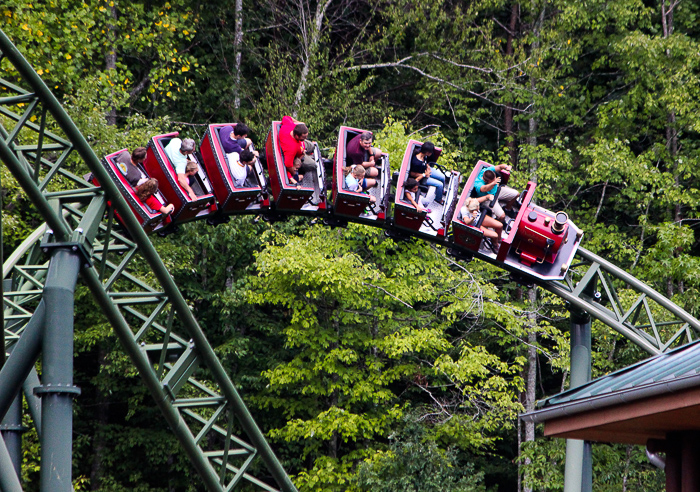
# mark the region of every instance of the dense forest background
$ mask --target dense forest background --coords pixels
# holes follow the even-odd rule
[[[409,137],[429,138],[444,147],[442,163],[465,172],[479,159],[514,165],[516,184],[537,180],[537,202],[552,210],[565,210],[585,232],[583,246],[630,271],[697,316],[700,312],[698,264],[700,252],[694,233],[700,207],[698,111],[700,103],[700,5],[686,0],[472,1],[354,0],[209,0],[130,0],[4,0],[0,9],[3,29],[62,101],[98,155],[145,144],[150,135],[177,130],[200,141],[208,123],[244,121],[251,127],[253,140],[261,144],[273,120],[289,113],[306,122],[323,148],[331,149],[341,124],[373,130],[395,167]],[[420,242],[396,242],[363,225],[331,230],[299,218],[272,225],[247,217],[213,228],[199,222],[154,242],[211,341],[301,491],[562,491],[564,442],[536,437],[538,429],[519,422],[516,414],[568,386],[568,314],[562,302],[542,290],[516,285],[502,271],[477,261],[468,264],[452,261],[443,249]],[[76,383],[83,391],[75,406],[75,489],[102,491],[182,491],[203,489],[87,291],[78,290]],[[663,476],[648,463],[641,447],[594,445],[594,491],[663,490]],[[9,251],[41,222],[5,168],[2,172],[5,251]],[[643,359],[647,355],[607,327],[594,322],[593,377]],[[25,490],[38,490],[37,435],[25,435]]]

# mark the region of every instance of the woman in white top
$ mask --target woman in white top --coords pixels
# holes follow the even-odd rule
[[[482,213],[480,210],[481,203],[487,200],[492,201],[493,195],[488,194],[478,198],[469,198],[464,206],[460,209],[461,219],[466,225],[476,224]],[[492,249],[496,254],[500,246],[503,224],[486,214],[483,219],[480,228],[484,236],[492,239]]]

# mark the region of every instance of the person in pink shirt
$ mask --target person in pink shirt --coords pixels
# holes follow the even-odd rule
[[[301,168],[299,168],[300,174],[305,175],[309,172],[312,177],[314,192],[311,201],[314,205],[320,203],[320,188],[317,176],[318,171],[317,164],[312,155],[313,148],[310,146],[316,143],[305,142],[309,132],[308,128],[304,123],[297,120],[290,116],[284,116],[281,121],[281,125],[279,135],[279,143],[283,156],[284,164],[288,172],[293,174],[294,161],[296,157],[301,158],[302,162]]]

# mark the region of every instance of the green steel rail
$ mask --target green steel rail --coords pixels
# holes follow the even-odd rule
[[[48,88],[4,34],[0,30],[0,61],[4,78],[0,80],[0,158],[45,220],[48,227],[43,234],[38,230],[4,266],[3,277],[12,286],[3,291],[6,343],[16,343],[42,298],[48,263],[42,254],[54,247],[69,244],[83,255],[82,281],[88,286],[140,374],[159,408],[193,464],[207,489],[213,491],[230,491],[245,482],[259,490],[292,492],[296,490],[238,393],[159,256],[85,139]],[[270,485],[249,473],[251,463],[260,459],[277,486]],[[103,188],[95,188],[77,175],[76,170],[90,170],[103,184]],[[120,234],[113,228],[115,211],[123,218],[132,239]],[[156,288],[144,282],[129,271],[134,268],[149,271]],[[111,203],[104,222],[106,196]],[[196,379],[206,371],[207,379]]]
[[[596,319],[604,323],[652,355],[660,354],[674,347],[697,339],[700,332],[700,321],[667,298],[643,282],[611,263],[583,248],[579,248],[576,257],[577,263],[572,265],[563,281],[543,283],[542,287],[568,301],[573,308],[586,312]]]
[[[0,30],[0,70],[13,80],[0,79],[0,157],[46,222],[9,256],[3,267],[4,330],[6,347],[16,343],[40,302],[47,273],[46,250],[60,244],[72,244],[83,252],[85,263],[80,276],[98,302],[162,412],[207,487],[211,491],[230,491],[245,482],[261,490],[296,490],[252,418],[158,254],[89,145],[47,87],[5,35]],[[572,309],[585,311],[653,355],[698,337],[700,322],[684,310],[630,274],[581,247],[564,281],[543,282],[539,285],[566,300]],[[247,472],[255,459],[261,459],[277,485],[277,489]],[[79,171],[95,173],[103,187],[95,188],[81,178]],[[114,212],[120,213],[131,238],[119,233],[114,226]],[[150,272],[151,284],[142,280],[144,270]],[[196,379],[206,369],[207,379]],[[476,254],[480,259],[494,263],[492,259]]]

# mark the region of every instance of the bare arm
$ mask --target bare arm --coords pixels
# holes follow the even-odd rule
[[[492,182],[481,186],[479,191],[483,193],[491,191],[494,187],[500,183],[501,179],[497,176]]]
[[[174,209],[174,205],[172,204],[170,204],[166,206],[163,206],[158,210],[160,213],[168,215],[172,213]]]
[[[423,210],[414,199],[411,192],[407,192],[405,193],[406,197],[417,210],[418,212],[422,212]]]
[[[189,180],[185,173],[179,173],[177,174],[178,182],[187,193],[192,200],[196,200],[197,198],[194,192],[190,186],[189,185]]]

